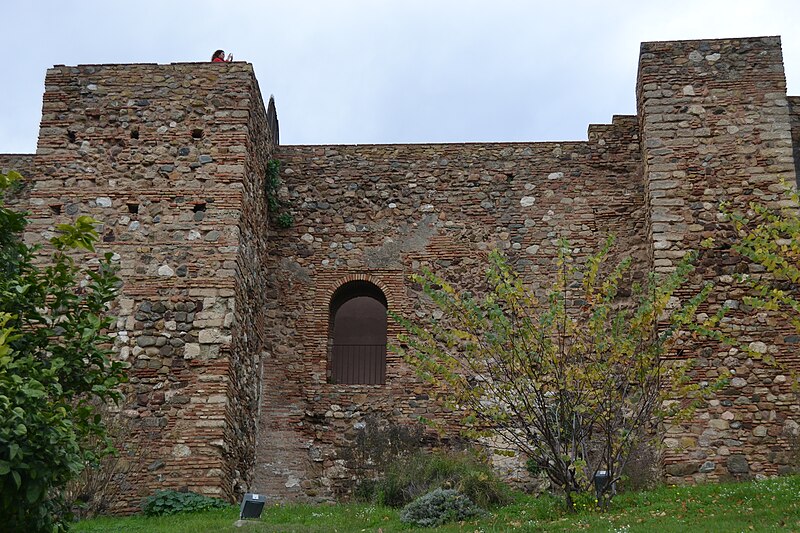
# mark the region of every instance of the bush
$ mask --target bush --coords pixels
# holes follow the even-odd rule
[[[380,479],[362,481],[357,487],[355,493],[360,499],[394,507],[401,507],[436,488],[456,489],[482,507],[490,507],[504,504],[510,502],[510,490],[506,484],[499,480],[490,465],[471,452],[442,452],[430,453],[419,451],[389,465]]]
[[[475,505],[469,498],[455,490],[438,488],[430,492],[408,504],[400,513],[400,520],[404,523],[411,524],[418,527],[436,527],[452,521],[460,521],[483,515],[484,511]]]
[[[194,492],[180,492],[172,490],[162,490],[145,499],[142,507],[143,511],[146,516],[165,516],[185,512],[194,512],[225,508],[229,505],[222,500],[205,496]]]
[[[86,464],[95,463],[112,449],[103,422],[94,406],[122,398],[117,386],[126,379],[125,364],[114,359],[108,334],[114,323],[107,309],[116,296],[119,282],[111,252],[102,258],[94,256],[94,244],[98,238],[95,220],[85,216],[78,217],[73,225],[60,224],[48,247],[31,247],[21,239],[27,224],[26,215],[4,207],[3,195],[18,186],[21,177],[15,172],[0,175],[0,518],[0,529],[7,531],[65,531],[68,527],[69,512],[61,492],[68,482],[78,476]],[[49,260],[44,250],[52,250]]]

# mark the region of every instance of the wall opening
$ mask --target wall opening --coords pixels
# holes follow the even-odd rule
[[[330,349],[328,378],[331,383],[342,384],[384,384],[386,372],[387,300],[381,289],[372,283],[365,281],[351,281],[339,287],[332,296],[329,311],[329,343]]]

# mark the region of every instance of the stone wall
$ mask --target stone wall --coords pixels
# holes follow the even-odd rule
[[[6,173],[10,170],[15,170],[26,176],[29,173],[33,163],[34,156],[30,154],[0,154],[0,172]]]
[[[547,143],[353,146],[281,146],[277,155],[283,162],[288,197],[294,206],[296,224],[290,229],[270,233],[269,291],[274,295],[267,336],[271,354],[264,362],[262,434],[270,434],[259,446],[259,457],[270,458],[259,466],[255,484],[268,495],[303,498],[328,498],[346,491],[349,479],[342,456],[368,418],[390,419],[401,424],[414,424],[420,416],[439,414],[431,392],[396,354],[388,354],[386,385],[338,385],[327,382],[330,299],[336,289],[351,279],[367,279],[382,288],[391,311],[422,314],[430,312],[406,277],[426,265],[469,287],[484,274],[486,253],[496,247],[509,253],[528,281],[543,289],[551,278],[558,237],[569,238],[580,257],[592,253],[608,233],[615,233],[622,248],[646,262],[644,197],[639,169],[638,128],[634,117],[616,117],[613,125],[591,126],[589,142]],[[389,342],[395,342],[399,329],[391,320],[388,328]],[[459,433],[451,419],[450,436]]]
[[[798,403],[785,374],[798,367],[797,336],[786,322],[761,312],[754,319],[741,300],[747,292],[733,280],[736,273],[747,272],[747,265],[718,239],[730,231],[730,226],[722,222],[717,208],[721,201],[730,201],[735,209],[745,209],[752,200],[776,207],[781,201],[782,181],[796,182],[786,87],[779,37],[655,43],[642,44],[637,89],[647,199],[652,223],[648,236],[653,248],[653,265],[656,271],[670,271],[687,251],[700,249],[701,240],[715,236],[719,244],[704,254],[696,276],[684,292],[687,296],[705,281],[713,281],[717,286],[702,313],[710,315],[724,305],[731,308],[724,325],[731,335],[757,353],[777,356],[783,368],[770,367],[747,351],[708,341],[680,345],[683,355],[699,361],[695,377],[700,383],[715,379],[724,370],[733,372],[731,385],[719,393],[708,409],[701,410],[691,422],[671,426],[667,431],[665,463],[668,482],[700,481],[756,474],[775,474],[788,468],[789,439],[798,419]]]
[[[788,97],[791,123],[791,129],[795,172],[798,180],[797,184],[800,188],[800,97]]]
[[[265,192],[265,179],[267,162],[272,159],[278,136],[277,123],[274,101],[270,99],[266,114],[255,82],[251,87],[250,100],[254,108],[248,126],[247,162],[245,166],[244,195],[240,220],[239,252],[236,262],[236,297],[232,336],[231,370],[228,394],[228,421],[225,439],[226,453],[230,453],[234,494],[239,495],[248,491],[253,484],[256,454],[257,419],[260,386],[262,357],[265,349],[266,315],[269,299],[264,267],[269,261],[265,239],[270,233],[268,211]]]
[[[32,154],[0,154],[0,172],[7,173],[13,169],[25,177],[30,176],[33,165],[34,157]],[[24,186],[21,190],[16,190],[10,193],[7,193],[3,199],[5,203],[27,205],[29,188]]]
[[[252,367],[261,348],[258,317],[236,320],[237,309],[247,309],[251,294],[240,289],[259,284],[253,273],[263,261],[258,245],[239,248],[243,238],[262,228],[263,204],[258,184],[273,138],[251,65],[236,64],[108,65],[58,66],[48,71],[38,147],[31,172],[29,243],[41,242],[52,234],[55,226],[85,213],[102,222],[100,252],[111,250],[118,255],[124,284],[115,312],[119,315],[115,347],[132,368],[122,415],[131,420],[134,433],[129,440],[132,469],[126,481],[131,490],[118,510],[135,510],[141,498],[161,488],[185,488],[231,500],[246,482],[253,465],[254,423],[242,412],[255,402],[256,386]]]

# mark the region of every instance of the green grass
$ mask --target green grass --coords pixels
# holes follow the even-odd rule
[[[519,494],[513,504],[495,510],[485,519],[459,524],[453,524],[429,531],[448,532],[565,531],[632,532],[660,533],[695,531],[707,532],[800,531],[800,475],[740,484],[712,484],[689,487],[667,487],[645,492],[621,494],[614,499],[611,510],[603,514],[595,511],[593,501],[586,499],[579,504],[579,512],[574,515],[564,514],[560,501],[550,497],[535,498]],[[72,531],[83,533],[112,532],[182,533],[199,532],[315,532],[408,531],[413,529],[399,522],[399,511],[389,508],[359,504],[340,505],[276,505],[266,508],[260,521],[239,529],[232,525],[238,517],[238,509],[233,507],[225,510],[157,518],[134,517],[102,518],[78,522]]]

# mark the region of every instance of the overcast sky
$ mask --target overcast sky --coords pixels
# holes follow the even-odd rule
[[[589,123],[609,123],[613,114],[633,114],[639,42],[645,41],[773,35],[782,35],[789,95],[800,95],[800,3],[796,0],[693,0],[633,1],[413,0],[151,1],[32,0],[5,3],[1,15],[5,61],[0,93],[0,153],[31,153],[35,151],[46,68],[59,64],[205,61],[217,47],[253,64],[265,99],[275,94],[282,144],[324,144],[437,142],[583,140]]]

